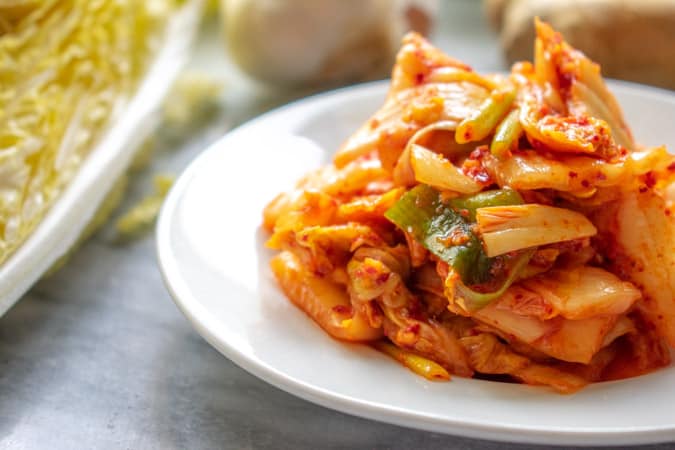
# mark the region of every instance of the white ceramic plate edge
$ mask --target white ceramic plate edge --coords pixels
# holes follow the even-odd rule
[[[543,430],[535,428],[478,424],[458,421],[454,423],[439,419],[433,415],[423,416],[387,406],[363,401],[324,390],[287,376],[268,365],[260,362],[254,362],[244,356],[235,348],[228,345],[211,330],[217,328],[216,322],[209,318],[209,312],[196,304],[187,305],[184,299],[188,292],[180,283],[169,282],[172,272],[171,266],[167,264],[162,267],[162,276],[170,294],[178,308],[187,318],[200,336],[231,361],[252,375],[290,394],[327,408],[359,417],[409,428],[478,439],[513,443],[557,445],[602,446],[650,444],[673,441],[675,435],[672,429],[659,430],[655,429],[644,430],[636,429],[613,430],[607,434],[591,431],[587,432],[573,429]],[[163,232],[158,226],[158,234]],[[163,251],[158,248],[158,255]]]
[[[164,204],[157,227],[157,253],[163,278],[174,302],[203,338],[229,359],[253,375],[289,393],[325,407],[357,416],[402,426],[475,438],[511,442],[558,445],[590,445],[609,446],[669,442],[675,440],[675,424],[671,427],[630,427],[595,430],[581,430],[574,428],[543,429],[536,426],[520,426],[492,424],[483,424],[461,420],[449,421],[445,418],[440,419],[432,415],[422,415],[386,405],[366,401],[325,390],[286,375],[260,360],[253,360],[244,355],[235,347],[228,344],[218,332],[219,323],[192,295],[189,288],[182,280],[170,254],[170,248],[167,244],[171,224],[169,220],[178,204],[179,194],[187,186],[202,164],[208,164],[210,152],[218,146],[217,142],[188,166],[172,189]],[[376,82],[321,94],[295,102],[264,114],[227,134],[232,135],[252,126],[272,115],[278,114],[300,102],[313,102],[339,95],[352,95],[359,90],[381,87],[384,82]],[[629,90],[636,90],[658,96],[668,94],[675,101],[670,92],[624,82],[611,82]]]

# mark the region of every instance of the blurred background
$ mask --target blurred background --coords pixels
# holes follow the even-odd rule
[[[671,0],[422,0],[325,0],[318,2],[307,0],[210,0],[206,16],[219,16],[230,57],[238,68],[252,78],[276,86],[327,86],[384,77],[388,73],[402,34],[410,29],[432,37],[432,41],[451,54],[480,69],[499,69],[520,60],[531,59],[534,35],[532,19],[537,16],[551,23],[572,44],[600,63],[606,76],[675,89],[675,2]],[[484,51],[490,43],[494,48],[495,54]]]
[[[505,71],[518,60],[532,60],[534,37],[533,18],[537,16],[551,23],[574,46],[580,49],[601,65],[604,76],[675,90],[675,0],[325,0],[208,0],[203,26],[189,71],[202,73],[202,81],[209,79],[222,95],[211,105],[226,109],[230,125],[239,123],[252,114],[315,92],[364,81],[386,78],[390,72],[401,37],[409,29],[427,35],[433,44],[479,71]],[[196,83],[191,83],[196,95],[200,91]]]

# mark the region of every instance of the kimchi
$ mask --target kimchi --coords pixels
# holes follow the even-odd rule
[[[398,54],[385,104],[339,148],[331,164],[305,176],[292,191],[278,195],[264,210],[263,227],[271,233],[267,246],[279,252],[271,262],[272,271],[286,296],[334,338],[367,343],[431,380],[447,380],[453,375],[548,386],[562,393],[571,393],[590,383],[636,376],[668,365],[675,340],[675,221],[672,211],[675,189],[675,158],[662,147],[646,148],[635,142],[618,103],[602,79],[599,66],[568,44],[548,25],[537,20],[534,62],[517,63],[508,75],[482,75],[438,50],[417,34],[407,35]]]

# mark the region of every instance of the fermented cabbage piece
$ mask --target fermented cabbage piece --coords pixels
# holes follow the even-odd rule
[[[280,252],[271,263],[279,284],[291,299],[333,336],[353,340],[378,340],[373,346],[390,355],[415,372],[437,381],[453,375],[546,385],[561,393],[571,393],[592,382],[637,376],[670,364],[668,345],[675,346],[675,157],[663,147],[645,148],[635,143],[616,100],[601,78],[599,66],[565,43],[561,36],[544,23],[536,22],[535,61],[515,65],[508,76],[476,74],[469,66],[444,55],[415,33],[404,38],[384,105],[337,150],[333,163],[302,178],[292,192],[279,195],[264,211],[263,227],[273,233],[267,246]]]

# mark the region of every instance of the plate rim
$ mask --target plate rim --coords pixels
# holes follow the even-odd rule
[[[170,219],[177,208],[180,197],[202,165],[231,139],[262,122],[300,106],[311,107],[341,96],[359,97],[381,88],[384,94],[390,80],[379,80],[345,87],[301,98],[266,112],[234,128],[210,145],[185,168],[170,191],[161,209],[156,228],[155,250],[162,279],[174,303],[195,329],[206,341],[223,355],[250,374],[290,394],[327,408],[359,417],[409,428],[485,440],[529,444],[600,446],[653,444],[675,441],[675,422],[669,426],[651,426],[604,428],[592,430],[580,430],[573,427],[544,428],[540,426],[494,423],[485,424],[412,411],[389,405],[364,400],[319,387],[287,375],[258,358],[250,359],[218,334],[217,320],[192,295],[179,273],[171,254],[169,232],[172,225]],[[665,98],[675,106],[675,92],[659,88],[626,81],[607,80],[610,87],[655,96],[661,100]]]

